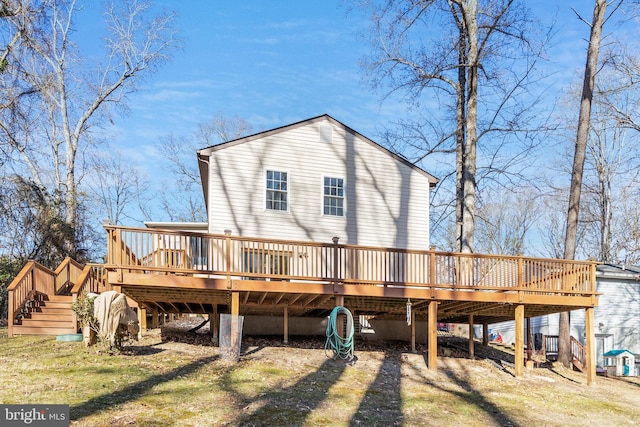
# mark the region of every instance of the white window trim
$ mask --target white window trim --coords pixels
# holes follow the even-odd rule
[[[261,179],[261,183],[263,191],[262,208],[263,211],[266,212],[282,214],[290,212],[291,202],[291,174],[289,170],[276,167],[264,167]],[[279,172],[287,174],[287,210],[267,209],[266,205],[267,199],[267,171]]]
[[[326,174],[321,176],[320,181],[321,184],[320,189],[320,211],[322,217],[331,218],[346,218],[347,214],[347,189],[346,191],[347,184],[347,180],[343,176],[337,175],[332,175]],[[324,190],[324,182],[325,178],[343,179],[343,215],[339,216],[339,215],[324,214],[324,201],[325,197]]]

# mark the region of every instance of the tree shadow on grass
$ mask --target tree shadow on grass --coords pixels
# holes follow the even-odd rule
[[[460,372],[447,368],[443,369],[441,368],[442,372],[465,392],[446,390],[456,395],[468,403],[473,405],[484,412],[489,416],[494,419],[497,425],[504,426],[511,426],[515,427],[519,425],[507,415],[501,411],[500,407],[490,401],[480,392],[473,387],[465,377],[468,376],[467,370]]]
[[[129,346],[124,348],[121,352],[121,354],[129,356],[143,356],[154,355],[165,351],[164,349],[155,347],[154,345],[150,345],[146,346]]]
[[[401,389],[401,360],[398,354],[394,356],[393,352],[385,351],[384,359],[380,368],[374,381],[367,390],[356,412],[353,416],[350,422],[349,426],[392,425],[403,425],[403,419]]]
[[[464,402],[480,410],[485,413],[494,420],[496,425],[513,427],[517,427],[519,424],[501,411],[500,407],[487,399],[481,392],[474,388],[467,378],[472,375],[478,375],[472,372],[470,374],[467,369],[462,368],[461,372],[453,369],[439,366],[437,371],[446,375],[453,384],[461,389],[449,387],[436,379],[424,376],[421,372],[414,368],[415,373],[423,378],[425,385],[432,387],[444,392],[452,395]],[[424,360],[426,365],[428,355],[424,355]],[[506,374],[511,374],[508,372],[502,372]]]
[[[630,378],[620,377],[607,377],[607,379],[615,381],[618,381],[627,384],[631,386],[640,387],[640,383],[635,380],[631,380]]]
[[[197,359],[186,365],[178,367],[166,373],[154,375],[144,380],[128,386],[122,389],[90,399],[87,401],[75,406],[71,406],[70,411],[70,416],[71,420],[76,420],[111,408],[116,405],[120,405],[135,400],[146,393],[155,386],[174,380],[179,377],[186,376],[195,372],[205,365],[218,359],[218,355]]]
[[[555,374],[568,381],[575,383],[580,384],[580,382],[576,380],[571,378],[567,375],[565,375],[562,371],[562,369],[567,369],[565,368],[561,368],[559,369],[555,368],[551,367],[553,368],[548,368],[549,371]]]
[[[339,379],[346,368],[346,364],[329,358],[314,372],[301,379],[291,386],[277,389],[273,388],[258,397],[241,399],[239,405],[244,413],[240,414],[237,420],[237,425],[260,426],[302,426],[310,414],[326,399],[329,390]],[[242,395],[232,386],[233,380],[226,378],[225,383],[229,392],[239,396]]]

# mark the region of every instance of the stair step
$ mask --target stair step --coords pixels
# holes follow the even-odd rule
[[[53,335],[72,334],[78,332],[72,327],[48,327],[36,326],[14,325],[13,328],[13,335]]]
[[[46,301],[45,300],[46,303],[51,302],[66,302],[70,303],[74,301],[72,296],[62,295],[48,295]]]
[[[71,302],[55,301],[45,301],[38,305],[42,308],[61,308],[70,309],[71,307]]]
[[[34,319],[30,319],[24,318],[26,319],[22,319],[22,326],[35,327],[43,327],[45,328],[50,327],[54,328],[59,327],[72,327],[74,323],[70,320],[50,320]]]
[[[64,312],[60,313],[52,313],[48,310],[45,312],[32,312],[31,315],[30,320],[56,321],[73,321],[74,316],[73,312],[69,310],[65,310]]]
[[[47,306],[48,307],[40,307],[40,308],[33,311],[31,311],[31,315],[48,314],[60,314],[64,315],[71,314],[74,312],[69,308],[51,308]]]

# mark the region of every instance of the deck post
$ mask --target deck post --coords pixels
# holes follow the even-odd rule
[[[212,342],[217,343],[218,341],[218,308],[217,304],[213,304],[212,311],[213,312],[209,314],[210,325],[210,329],[211,337]]]
[[[430,370],[437,370],[437,310],[438,302],[434,300],[429,302],[428,311],[428,348],[427,363]]]
[[[14,296],[14,290],[9,290],[7,294],[8,298],[8,320],[7,324],[8,328],[7,333],[9,338],[13,337],[13,325],[15,317]]]
[[[151,328],[153,329],[157,329],[159,325],[158,316],[158,311],[157,307],[154,307],[152,311],[152,317]]]
[[[533,345],[531,341],[531,318],[529,317],[525,319],[526,329],[526,335],[525,339],[527,351],[526,358],[527,362],[531,360]]]
[[[412,353],[416,353],[416,331],[415,310],[411,310],[411,349]]]
[[[470,359],[474,359],[474,326],[474,315],[470,314],[468,320],[469,325],[468,344],[469,355]]]
[[[230,238],[231,234],[231,230],[225,228],[224,232],[225,236],[225,243],[226,251],[225,255],[226,271],[227,289],[232,289],[231,275],[231,243]]]
[[[435,285],[436,277],[435,270],[436,260],[435,249],[435,245],[430,245],[429,264],[429,281],[431,298],[435,298]]]
[[[489,326],[487,322],[484,322],[483,325],[483,340],[482,342],[483,346],[488,346],[489,344]]]
[[[284,332],[283,342],[284,344],[288,344],[289,330],[289,324],[288,309],[288,305],[285,305],[284,310],[284,317],[283,334]]]
[[[338,247],[339,237],[335,235],[332,239],[334,244],[333,257],[333,277],[334,275],[333,292],[338,294],[338,285],[339,263],[339,252]]]
[[[239,325],[239,292],[231,292],[231,319],[230,336],[230,340],[231,348],[237,348],[237,341]]]
[[[139,326],[138,335],[138,339],[142,339],[142,331],[147,328],[146,319],[146,310],[139,306],[138,309],[138,322]]]
[[[234,316],[239,316],[239,292],[232,292],[231,295],[231,315]]]
[[[594,307],[588,307],[585,310],[586,329],[585,327],[586,339],[586,359],[587,381],[587,385],[591,386],[594,382],[596,377],[596,351],[595,344],[594,317]]]
[[[346,314],[339,313],[336,318],[336,328],[338,335],[342,338],[346,338],[345,329],[345,324]],[[335,307],[341,306],[345,307],[344,306],[344,295],[336,295],[335,300]]]
[[[515,307],[515,347],[514,362],[515,376],[519,377],[523,376],[524,370],[524,311],[525,305],[520,304]]]

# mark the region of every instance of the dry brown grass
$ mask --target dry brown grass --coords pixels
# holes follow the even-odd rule
[[[123,354],[99,354],[76,343],[58,342],[48,337],[20,337],[8,339],[3,328],[0,332],[0,401],[4,403],[61,403],[71,405],[72,425],[85,426],[167,426],[238,426],[443,426],[537,426],[636,425],[640,419],[640,383],[600,377],[593,386],[587,386],[584,374],[563,370],[536,369],[527,371],[523,378],[515,378],[509,369],[502,370],[486,360],[440,357],[438,371],[427,370],[424,355],[406,352],[401,344],[378,347],[357,341],[355,364],[346,364],[328,359],[321,347],[314,347],[318,341],[294,342],[289,348],[272,341],[246,338],[240,363],[232,364],[221,361],[215,346],[163,341],[158,331],[153,331]]]

